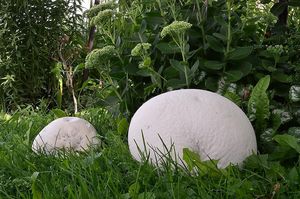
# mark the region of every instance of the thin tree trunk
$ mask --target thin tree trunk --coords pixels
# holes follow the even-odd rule
[[[96,29],[97,28],[93,25],[90,29],[88,41],[87,45],[88,49],[88,52],[91,52],[93,48],[94,40]],[[83,81],[86,81],[88,79],[89,75],[89,69],[85,68],[83,72]],[[100,0],[95,0],[95,1],[94,5],[98,5],[100,2]]]
[[[287,26],[288,14],[288,0],[279,0],[279,3],[284,4],[285,7],[283,11],[278,17],[278,19],[277,24],[279,25],[287,27],[285,26]]]

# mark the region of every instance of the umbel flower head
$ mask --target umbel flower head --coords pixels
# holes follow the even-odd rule
[[[131,54],[133,56],[141,56],[141,57],[145,55],[146,53],[147,55],[147,51],[150,49],[151,45],[150,43],[140,43],[138,44],[132,49]]]
[[[184,21],[175,21],[173,22],[167,26],[162,29],[161,34],[162,38],[166,37],[167,35],[178,34],[176,35],[180,34],[183,34],[189,29],[192,27],[192,24],[189,23]]]
[[[100,25],[101,26],[103,24],[105,24],[112,19],[112,18],[115,14],[115,11],[114,11],[110,9],[105,9],[107,10],[100,11],[97,16],[92,19],[92,23],[96,25]]]
[[[105,2],[107,3],[102,3],[98,5],[93,6],[93,7],[86,12],[87,17],[90,18],[94,17],[101,11],[108,9],[113,9],[117,8],[117,5],[114,0],[113,1]]]
[[[85,63],[88,68],[96,68],[102,65],[110,58],[116,55],[116,50],[114,46],[110,45],[108,46],[106,46],[100,49],[94,49],[92,52],[88,54],[86,58],[86,62]]]

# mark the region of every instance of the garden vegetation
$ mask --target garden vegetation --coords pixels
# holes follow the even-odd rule
[[[296,0],[174,0],[126,0],[99,2],[86,12],[81,12],[81,0],[1,0],[0,9],[0,198],[163,198],[300,198],[300,14],[300,2]],[[242,168],[230,166],[225,169],[216,169],[214,161],[202,162],[198,156],[189,150],[184,152],[187,157],[187,168],[180,167],[172,159],[160,168],[153,167],[146,161],[138,164],[130,155],[127,143],[127,130],[131,117],[143,102],[163,92],[184,88],[193,88],[213,91],[228,98],[239,106],[248,116],[254,127],[258,143],[259,154],[249,157]],[[71,115],[85,118],[95,126],[103,143],[99,148],[79,154],[66,154],[62,152],[59,157],[37,155],[30,150],[33,139],[45,125],[56,118]],[[198,167],[197,176],[190,171]]]

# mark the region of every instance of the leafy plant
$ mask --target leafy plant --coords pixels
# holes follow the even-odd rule
[[[255,125],[257,133],[259,133],[266,129],[267,122],[270,116],[269,103],[269,99],[266,91],[267,91],[268,88],[270,83],[270,76],[265,76],[265,77],[259,80],[259,81],[253,89],[248,102],[248,109],[249,119],[252,121],[256,121]]]
[[[80,10],[81,1],[77,0],[70,0],[66,1],[62,0],[53,1],[49,0],[43,1],[32,1],[22,0],[15,2],[5,0],[1,2],[0,9],[1,42],[0,49],[0,71],[1,77],[5,76],[14,76],[13,89],[6,93],[3,83],[0,87],[1,95],[1,104],[7,110],[15,110],[18,104],[28,103],[38,105],[38,99],[44,98],[50,98],[51,94],[57,92],[52,90],[56,84],[53,80],[51,71],[55,66],[55,61],[50,58],[53,57],[52,52],[56,52],[61,39],[65,32],[68,35],[75,41],[77,36],[81,34],[80,14],[76,13]],[[1,79],[0,84],[5,82]]]

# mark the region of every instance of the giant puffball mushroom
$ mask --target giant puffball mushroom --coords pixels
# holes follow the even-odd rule
[[[241,164],[244,159],[257,151],[257,146],[255,133],[249,120],[242,110],[232,102],[226,98],[215,93],[203,90],[193,89],[184,89],[169,92],[159,95],[147,101],[137,110],[132,119],[129,128],[128,138],[129,148],[132,155],[136,160],[141,161],[145,157],[149,157],[151,162],[155,164],[160,164],[164,159],[164,155],[169,150],[175,150],[176,154],[170,153],[173,158],[177,157],[178,163],[182,164],[183,149],[187,148],[192,151],[198,153],[203,161],[211,159],[218,160],[218,168],[224,168],[230,164]]]
[[[32,145],[32,150],[37,153],[41,152],[47,154],[55,154],[58,150],[75,151],[84,151],[88,150],[91,146],[95,145],[100,144],[100,140],[96,137],[97,133],[94,127],[90,123],[83,119],[75,117],[64,117],[55,120],[50,123],[45,127],[41,131],[35,138]]]

